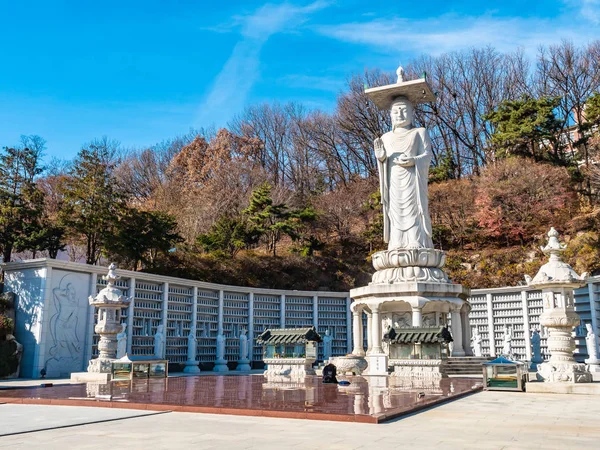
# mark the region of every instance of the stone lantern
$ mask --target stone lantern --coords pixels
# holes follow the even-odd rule
[[[97,309],[97,315],[98,321],[94,329],[97,334],[101,336],[98,344],[99,354],[98,358],[89,361],[88,372],[93,373],[111,373],[111,363],[116,359],[117,347],[118,344],[117,335],[122,330],[121,319],[121,309],[128,306],[131,298],[122,295],[121,290],[115,286],[115,282],[121,277],[115,273],[116,266],[113,262],[109,267],[108,275],[102,278],[108,282],[106,287],[101,290],[95,297],[89,296],[89,303]]]
[[[542,266],[534,278],[525,276],[528,286],[542,291],[543,307],[543,312],[540,317],[540,323],[548,329],[548,348],[550,355],[550,360],[538,365],[537,377],[540,381],[551,382],[586,383],[592,381],[592,376],[587,370],[585,364],[577,363],[573,356],[575,345],[572,335],[573,328],[580,324],[580,319],[574,308],[574,290],[586,284],[587,272],[580,276],[573,270],[571,266],[561,260],[561,254],[567,246],[560,244],[557,231],[552,227],[548,234],[549,239],[547,245],[541,249],[549,257],[549,261]]]

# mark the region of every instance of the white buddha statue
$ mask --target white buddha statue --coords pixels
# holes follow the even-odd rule
[[[225,356],[225,339],[222,333],[218,333],[216,343],[217,344],[216,351],[217,360],[224,360]]]
[[[427,130],[423,128],[413,128],[414,110],[413,104],[405,97],[396,97],[391,105],[392,130],[374,141],[375,155],[378,161],[380,180],[380,187],[384,217],[384,241],[388,243],[388,250],[397,248],[410,249],[433,248],[431,223],[428,208],[428,173],[431,160],[431,143]]]
[[[323,355],[324,353],[323,360],[325,361],[329,360],[332,356],[333,351],[332,350],[332,346],[333,336],[330,335],[330,333],[329,329],[327,329],[324,336],[323,337]]]
[[[197,330],[196,325],[192,325],[190,329],[189,334],[187,340],[187,361],[195,361],[197,352],[197,337],[196,339]]]
[[[598,356],[596,340],[597,340],[596,336],[593,331],[592,323],[587,323],[585,324],[587,331],[586,340],[586,344],[588,356],[588,359],[585,360],[586,363],[590,364],[599,365],[600,361],[598,361]]]
[[[116,358],[119,359],[125,356],[127,351],[127,336],[126,332],[127,324],[122,324],[122,328],[121,332],[117,334],[116,339],[117,337],[117,349]]]
[[[512,357],[512,334],[510,329],[508,325],[504,324],[503,341],[503,355],[507,357]]]
[[[481,345],[482,341],[482,337],[480,333],[479,332],[477,327],[475,327],[471,339],[472,344],[473,354],[476,357],[481,357],[482,355],[482,347]]]
[[[155,358],[160,359],[165,359],[166,351],[166,337],[164,333],[164,326],[160,324],[157,328],[156,334],[154,336],[154,354]]]
[[[247,330],[243,329],[240,334],[239,338],[240,360],[248,359],[248,345]]]

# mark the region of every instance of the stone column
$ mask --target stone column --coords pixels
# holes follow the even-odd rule
[[[216,341],[215,354],[216,352],[215,364],[213,368],[213,372],[226,372],[229,370],[227,364],[227,341],[224,335],[224,291],[219,289],[218,316],[218,333]]]
[[[249,350],[248,353],[248,358],[250,362],[253,360],[254,346],[254,324],[253,320],[254,312],[254,292],[250,292],[248,296],[248,334],[247,332]]]
[[[488,325],[488,334],[489,352],[490,356],[495,357],[496,355],[496,346],[494,325],[493,308],[493,304],[492,293],[487,293],[486,296],[487,307]]]
[[[590,281],[587,284],[590,307],[591,314],[590,315],[593,333],[598,337],[599,332],[596,309],[596,295],[594,291],[594,283]],[[596,351],[598,355],[598,339],[596,339]],[[590,355],[587,356],[590,357]]]
[[[349,329],[352,322],[351,302],[352,302],[351,298],[347,297],[346,300],[346,321],[347,325],[346,330],[346,344],[347,348],[346,352],[348,353],[352,352],[353,342],[353,332]],[[361,326],[362,322],[361,320]],[[363,352],[364,355],[364,349]],[[362,330],[362,325],[361,329]],[[362,349],[362,344],[361,347]]]
[[[281,295],[280,296],[280,328],[285,328],[285,318],[286,314],[285,307],[285,295],[283,294]]]
[[[218,334],[219,334],[223,335],[224,327],[223,328],[224,316],[224,293],[221,289],[218,293]]]
[[[462,329],[462,335],[463,349],[466,356],[474,356],[471,348],[471,328],[469,319],[469,315],[468,306],[463,306],[463,307],[460,313]]]
[[[134,319],[135,297],[135,285],[136,283],[135,278],[130,278],[129,283],[128,295],[130,299],[130,303],[128,308],[128,312],[127,337],[127,344],[126,348],[127,354],[132,355],[132,344],[134,325]]]
[[[200,373],[199,364],[197,360],[197,294],[198,290],[195,285],[192,289],[192,314],[189,334],[190,333],[193,337],[195,342],[190,342],[190,336],[188,336],[188,340],[187,361],[184,363],[186,367],[182,370],[186,373]]]
[[[524,335],[526,354],[526,360],[531,362],[532,358],[531,337],[531,332],[529,320],[528,304],[527,299],[527,291],[521,291],[521,296],[523,313],[524,325]]]
[[[451,357],[458,357],[465,356],[465,352],[462,346],[462,331],[461,316],[459,310],[453,310],[451,313],[451,332],[453,339],[453,348]]]
[[[377,305],[372,308],[372,344],[371,354],[380,354],[384,352],[381,346],[381,338],[382,340],[381,331],[381,321],[379,309],[379,305]]]
[[[370,313],[366,313],[367,317],[367,354],[370,354],[372,349],[373,344],[372,333],[372,314]]]
[[[415,327],[421,327],[422,325],[422,308],[416,307],[412,307],[412,326]]]
[[[357,308],[353,313],[353,344],[354,346],[352,354],[359,356],[364,356],[365,354],[363,346],[363,333],[361,315],[362,314],[361,310]]]

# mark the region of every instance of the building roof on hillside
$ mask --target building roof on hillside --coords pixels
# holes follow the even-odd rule
[[[258,337],[256,341],[259,344],[267,345],[286,344],[304,344],[309,341],[320,342],[323,340],[314,327],[306,327],[304,328],[292,328],[270,329],[266,330],[260,335]]]

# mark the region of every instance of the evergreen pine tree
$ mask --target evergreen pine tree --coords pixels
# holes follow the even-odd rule
[[[0,245],[4,262],[10,262],[13,250],[21,251],[35,249],[35,237],[40,231],[42,227],[41,221],[44,199],[43,194],[35,184],[35,179],[43,170],[40,164],[41,154],[41,148],[5,148],[0,157]]]
[[[514,101],[504,101],[493,111],[483,117],[496,127],[491,139],[497,157],[504,157],[512,155],[532,157],[536,160],[550,159],[555,162],[564,163],[564,157],[559,137],[561,125],[554,112],[560,102],[560,98],[553,98],[543,97],[539,99],[525,97]]]
[[[114,231],[119,212],[124,205],[124,199],[118,188],[113,173],[115,167],[114,152],[106,140],[93,143],[79,152],[70,171],[63,185],[64,197],[63,207],[59,214],[61,223],[69,234],[77,240],[81,240],[86,249],[86,263],[95,264],[98,260],[106,240]]]

